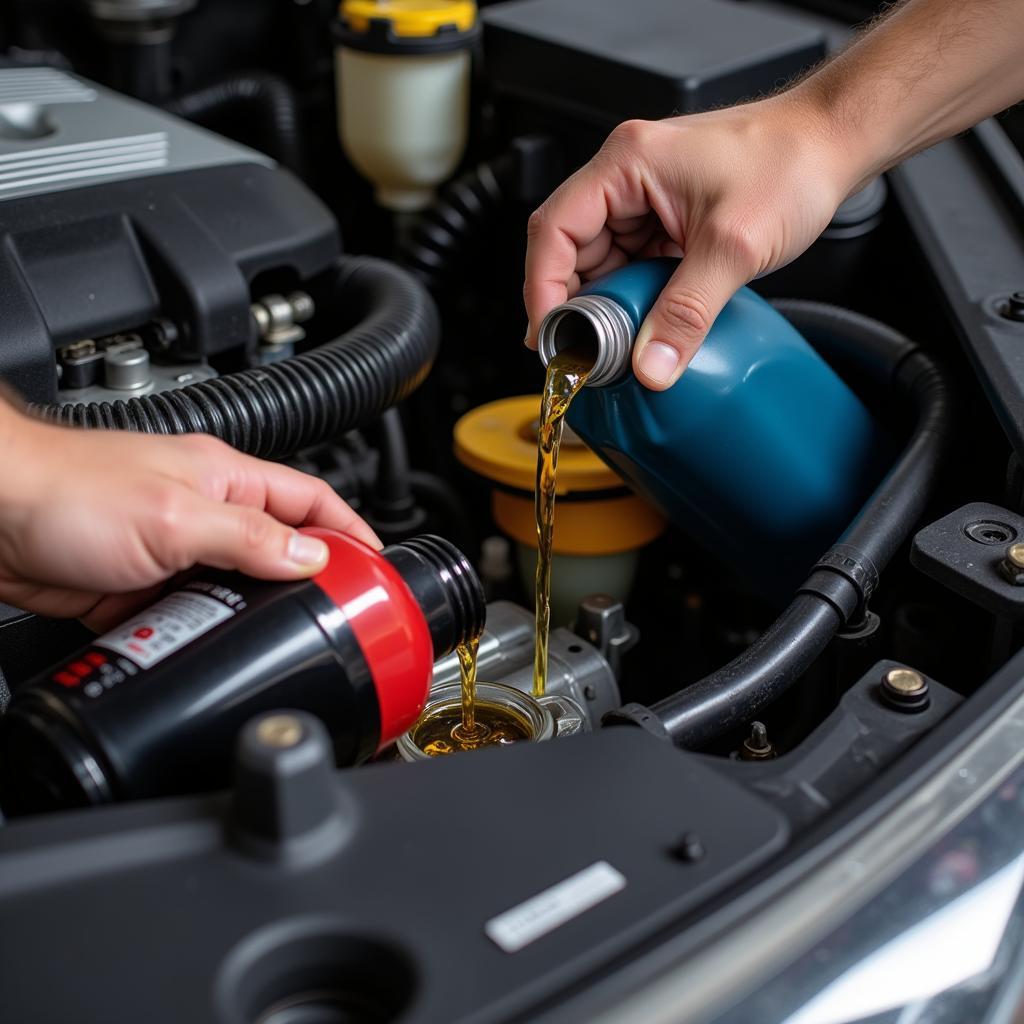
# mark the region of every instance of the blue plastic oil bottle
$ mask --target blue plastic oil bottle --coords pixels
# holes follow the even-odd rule
[[[749,288],[742,288],[721,311],[705,341],[678,382],[663,393],[648,390],[633,377],[630,357],[637,330],[678,264],[674,259],[638,261],[593,283],[549,314],[540,328],[540,352],[545,363],[567,345],[591,345],[596,360],[587,385],[575,398],[566,417],[577,434],[639,492],[653,500],[676,525],[738,571],[767,596],[785,597],[841,533],[880,477],[881,438],[864,404],[789,322]]]

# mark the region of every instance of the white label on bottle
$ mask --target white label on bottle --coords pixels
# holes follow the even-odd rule
[[[235,614],[234,610],[220,601],[205,595],[188,591],[180,591],[166,597],[146,610],[95,641],[98,645],[119,653],[144,669],[149,668]]]
[[[485,923],[485,933],[505,952],[514,953],[605,900],[625,887],[627,878],[605,861],[601,860]]]

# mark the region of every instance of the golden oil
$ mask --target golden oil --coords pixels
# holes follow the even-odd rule
[[[555,355],[548,365],[542,399],[538,436],[538,454],[535,489],[535,507],[538,553],[535,583],[535,652],[532,694],[536,697],[544,696],[546,688],[550,621],[550,594],[552,549],[557,463],[566,412],[572,399],[583,386],[592,368],[593,358],[580,350],[568,348]]]
[[[463,732],[463,717],[460,709],[450,705],[426,712],[413,727],[410,734],[414,744],[425,753],[432,757],[491,746],[504,746],[533,739],[533,728],[528,719],[513,708],[490,701],[475,701],[475,727],[472,736]]]
[[[478,651],[481,635],[477,635],[456,646],[456,653],[459,663],[461,687],[461,707],[460,738],[469,741],[475,738],[479,730],[476,720],[475,708],[476,704],[475,695]]]

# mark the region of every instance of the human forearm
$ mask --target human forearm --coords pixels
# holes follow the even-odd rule
[[[1024,4],[1018,0],[908,0],[870,28],[847,49],[791,91],[811,101],[821,113],[838,148],[848,158],[850,192],[904,158],[957,133],[1024,98]]]

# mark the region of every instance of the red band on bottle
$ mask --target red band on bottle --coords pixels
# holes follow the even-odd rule
[[[420,715],[428,697],[433,667],[433,644],[426,621],[416,599],[396,569],[373,549],[349,536],[321,528],[305,527],[301,532],[319,537],[327,543],[331,554],[326,567],[312,580],[343,612],[362,650],[374,682],[380,713],[379,747],[385,746],[407,730]]]

